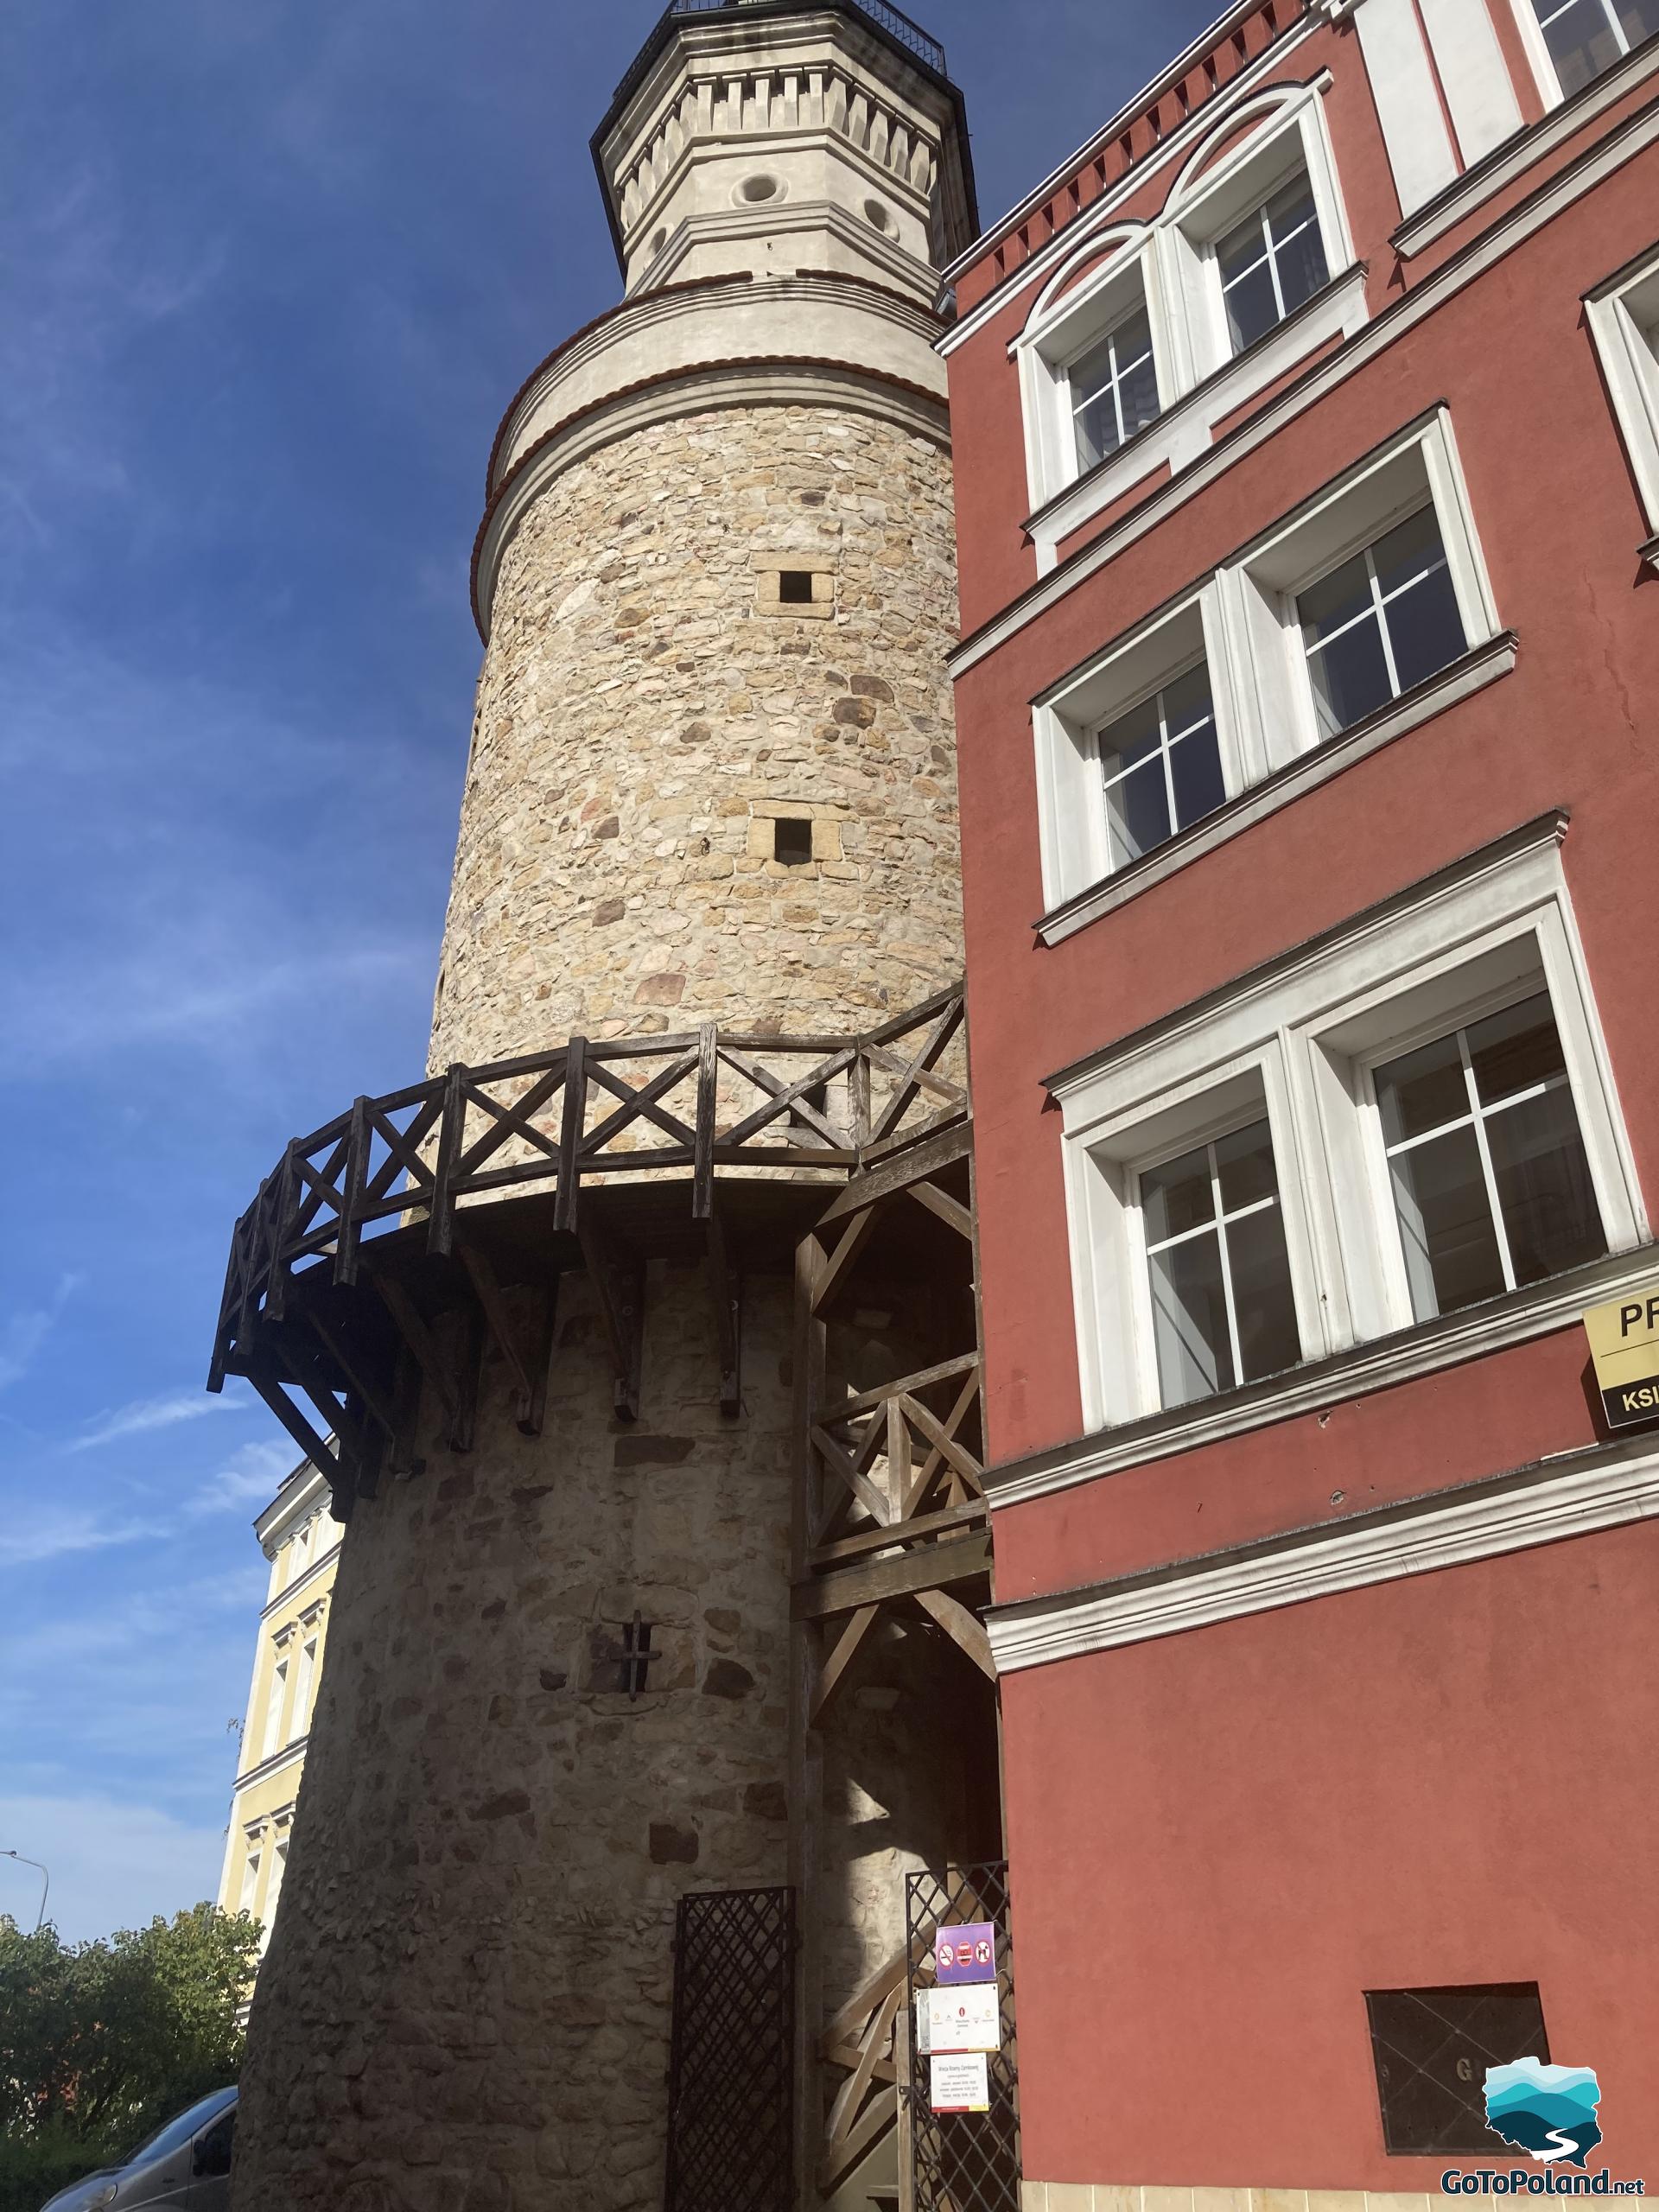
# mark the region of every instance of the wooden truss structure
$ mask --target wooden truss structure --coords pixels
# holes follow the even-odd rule
[[[251,1381],[302,1452],[328,1475],[339,1518],[374,1490],[385,1468],[410,1472],[421,1391],[435,1393],[452,1449],[471,1448],[482,1361],[492,1345],[506,1363],[524,1433],[541,1433],[561,1274],[581,1267],[597,1291],[621,1419],[639,1414],[645,1262],[655,1251],[702,1246],[714,1282],[721,1404],[734,1412],[741,1392],[741,1283],[730,1231],[771,1198],[775,1237],[807,1225],[816,1207],[934,1135],[966,1126],[966,1075],[959,1073],[963,998],[958,987],[860,1037],[780,1038],[721,1032],[595,1042],[576,1037],[556,1052],[445,1074],[379,1099],[359,1098],[345,1116],[290,1145],[233,1234],[208,1389],[238,1375]]]
[[[722,1406],[735,1413],[741,1398],[743,1249],[794,1262],[796,1298],[795,1745],[792,1781],[805,1805],[812,1740],[847,1688],[876,1624],[889,1617],[940,1630],[991,1681],[995,1662],[975,1607],[988,1596],[992,1541],[984,1491],[971,1129],[962,988],[956,987],[869,1033],[847,1039],[761,1037],[705,1027],[683,1035],[569,1043],[556,1052],[447,1073],[352,1109],[289,1147],[234,1231],[208,1387],[247,1377],[305,1457],[327,1474],[340,1520],[390,1472],[412,1475],[423,1408],[437,1407],[450,1449],[473,1447],[486,1357],[504,1365],[523,1433],[542,1433],[563,1274],[582,1269],[594,1286],[622,1420],[639,1412],[646,1260],[658,1253],[708,1258]],[[902,1951],[802,2045],[802,2167],[826,2196],[903,2122],[907,1985],[918,1965]],[[838,1303],[857,1289],[860,1265],[913,1215],[937,1250],[963,1325],[951,1355],[849,1396],[830,1386],[830,1335]],[[823,2017],[811,1922],[813,1840],[810,1817],[795,1821],[796,1881],[804,1902],[804,2017]]]

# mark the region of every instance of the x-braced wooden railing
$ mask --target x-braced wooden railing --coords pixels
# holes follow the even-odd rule
[[[290,1145],[233,1234],[208,1386],[217,1391],[231,1373],[248,1376],[301,1449],[334,1473],[337,1512],[356,1491],[369,1496],[381,1455],[408,1465],[416,1376],[438,1392],[453,1446],[467,1448],[481,1346],[492,1342],[505,1359],[525,1433],[539,1433],[557,1285],[550,1279],[537,1320],[515,1322],[486,1251],[467,1231],[469,1211],[492,1200],[551,1191],[553,1233],[576,1247],[593,1281],[617,1377],[617,1412],[632,1419],[639,1404],[643,1257],[607,1236],[581,1203],[584,1188],[655,1177],[688,1184],[691,1219],[702,1225],[715,1278],[722,1404],[734,1411],[739,1390],[735,1292],[715,1193],[718,1182],[760,1173],[837,1183],[874,1172],[918,1142],[964,1126],[968,1111],[959,986],[867,1033],[851,1037],[768,1037],[707,1027],[681,1035],[594,1041],[575,1037],[557,1051],[448,1073],[378,1099],[359,1098],[346,1115]],[[395,1324],[400,1371],[371,1351],[339,1305],[306,1292],[353,1293],[376,1238],[423,1222],[427,1257],[457,1263],[470,1290],[467,1344],[450,1353],[394,1271],[377,1272],[374,1287]]]

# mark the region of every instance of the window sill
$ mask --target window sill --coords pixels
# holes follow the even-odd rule
[[[1502,632],[1391,704],[1236,796],[1219,809],[1117,873],[1072,896],[1033,925],[1044,946],[1053,947],[1100,918],[1115,911],[1276,811],[1514,670],[1519,651],[1515,632]]]
[[[1659,535],[1656,535],[1637,549],[1639,561],[1659,573]]]
[[[1491,152],[1395,229],[1389,240],[1402,259],[1409,259],[1454,228],[1478,208],[1659,70],[1659,39],[1649,39],[1618,65]]]
[[[1365,322],[1368,265],[1360,261],[1337,276],[1294,314],[1238,357],[1213,372],[1102,463],[1051,497],[1026,523],[1023,529],[1036,548],[1039,575],[1047,575],[1058,564],[1059,546],[1165,463],[1173,474],[1211,448],[1217,426],[1237,416],[1251,400],[1296,369],[1310,353],[1333,339],[1351,335]]]
[[[1065,1491],[1467,1363],[1577,1325],[1586,1310],[1654,1281],[1659,1248],[1649,1243],[1452,1316],[1443,1317],[1196,1404],[1100,1431],[1054,1450],[985,1470],[985,1490],[993,1511]]]

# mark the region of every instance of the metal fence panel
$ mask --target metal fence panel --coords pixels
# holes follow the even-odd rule
[[[794,2212],[793,2117],[796,1893],[785,1888],[685,1896],[677,1909],[665,2212]]]
[[[913,2164],[913,2212],[1020,2212],[1020,2159],[1013,1950],[1007,1861],[911,1874],[906,1878],[906,1923],[912,2034],[908,2099]],[[989,2113],[934,2115],[931,2107],[930,2060],[919,2051],[913,2027],[917,1994],[935,1986],[933,1952],[936,1931],[944,1925],[989,1921],[995,1927],[1001,2048],[988,2059]]]

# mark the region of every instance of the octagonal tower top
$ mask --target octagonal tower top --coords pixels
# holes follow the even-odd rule
[[[972,242],[978,222],[963,98],[946,73],[944,48],[886,0],[672,0],[628,73],[592,143],[629,296],[673,283],[735,273],[772,277],[829,272],[864,276],[931,302],[940,270]]]

